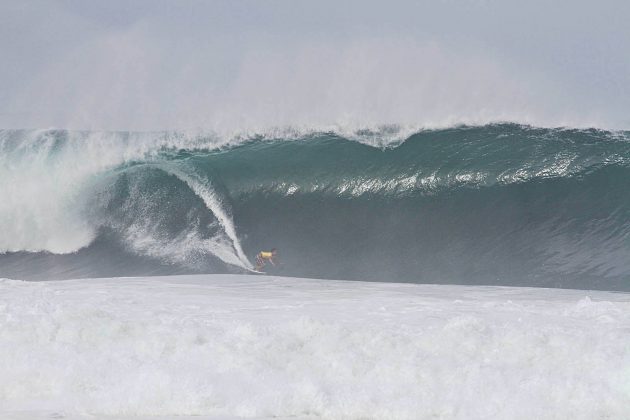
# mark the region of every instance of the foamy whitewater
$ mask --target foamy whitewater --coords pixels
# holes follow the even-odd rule
[[[234,275],[96,279],[44,282],[0,280],[0,417],[11,419],[64,418],[131,418],[137,416],[202,416],[206,418],[447,419],[622,419],[630,417],[630,301],[625,293],[498,287],[395,284]]]

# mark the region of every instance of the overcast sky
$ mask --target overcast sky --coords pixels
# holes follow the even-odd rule
[[[616,129],[630,127],[630,2],[621,0],[585,1],[438,0],[428,1],[205,1],[171,0],[105,1],[71,0],[44,1],[0,0],[0,128],[43,128],[156,130],[161,129],[261,130],[280,126],[333,127],[362,127],[391,124],[425,127],[510,121],[546,126],[592,126]]]

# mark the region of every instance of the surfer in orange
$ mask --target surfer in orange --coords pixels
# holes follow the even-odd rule
[[[277,256],[277,250],[278,249],[274,248],[269,251],[263,251],[259,252],[256,256],[256,265],[255,270],[260,271],[264,268],[267,262],[271,263],[273,266],[277,266],[275,260]]]

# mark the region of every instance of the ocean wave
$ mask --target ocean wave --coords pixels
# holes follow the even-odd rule
[[[168,267],[178,272],[218,272],[246,270],[258,249],[278,245],[290,261],[285,267],[289,274],[342,278],[389,277],[413,281],[465,282],[494,278],[496,283],[590,287],[622,287],[621,277],[626,274],[623,256],[628,251],[626,219],[630,211],[630,198],[624,181],[630,172],[628,133],[564,128],[549,129],[507,124],[496,125],[418,131],[410,134],[395,126],[355,130],[354,135],[290,128],[263,133],[241,133],[226,137],[205,133],[175,132],[146,133],[1,130],[0,136],[0,224],[0,250],[6,276],[39,276],[52,264],[61,274],[110,275],[108,269],[94,269],[94,260],[121,254],[126,258],[118,270],[137,273],[138,266]],[[34,259],[47,264],[20,264],[21,259]]]

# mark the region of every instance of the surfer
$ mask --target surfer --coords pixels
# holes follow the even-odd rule
[[[277,255],[277,250],[278,249],[274,248],[269,251],[263,251],[259,252],[256,256],[256,264],[255,271],[261,271],[265,266],[267,261],[271,263],[274,266],[276,266],[276,262],[274,260]]]

